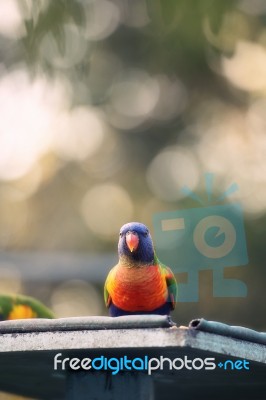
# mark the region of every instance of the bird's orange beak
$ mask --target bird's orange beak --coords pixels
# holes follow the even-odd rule
[[[126,243],[131,253],[137,249],[139,242],[139,238],[137,234],[132,232],[128,232],[126,235]]]

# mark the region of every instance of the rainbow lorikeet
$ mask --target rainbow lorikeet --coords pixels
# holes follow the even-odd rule
[[[7,320],[21,319],[36,318],[46,318],[51,319],[55,317],[51,311],[39,301],[31,297],[20,295],[10,295],[8,294],[4,295],[0,294],[0,321]]]
[[[114,317],[123,315],[146,314],[153,314],[168,315],[175,307],[177,296],[177,284],[173,273],[170,268],[162,264],[156,256],[151,236],[148,229],[145,225],[138,222],[130,222],[121,227],[118,245],[119,263],[112,268],[108,275],[105,283],[104,292],[105,303],[109,310],[109,314]]]

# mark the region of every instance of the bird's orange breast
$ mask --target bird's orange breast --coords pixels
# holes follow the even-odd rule
[[[151,311],[161,306],[166,302],[168,294],[165,278],[161,273],[159,266],[148,266],[133,268],[127,268],[118,264],[111,272],[107,285],[107,289],[111,297],[113,304],[126,311]]]

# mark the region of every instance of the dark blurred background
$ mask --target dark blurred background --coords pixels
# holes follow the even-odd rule
[[[35,296],[53,308],[58,317],[81,315],[106,315],[102,294],[103,284],[107,271],[115,264],[118,230],[122,224],[131,220],[143,221],[152,229],[153,213],[197,206],[180,191],[185,184],[198,193],[204,192],[204,172],[214,172],[216,195],[220,194],[234,181],[240,188],[231,198],[241,202],[244,209],[248,250],[250,262],[246,267],[225,268],[225,276],[241,279],[248,285],[247,298],[212,298],[212,275],[210,271],[200,272],[200,302],[178,304],[173,317],[179,324],[187,324],[192,318],[199,317],[266,330],[265,314],[266,148],[266,6],[265,0],[203,0],[199,1],[189,0],[5,0],[0,3],[0,275],[0,291],[22,293]]]

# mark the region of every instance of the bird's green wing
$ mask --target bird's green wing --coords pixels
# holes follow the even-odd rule
[[[111,302],[111,298],[109,293],[107,289],[106,283],[105,282],[104,289],[104,301],[107,308],[109,308]]]
[[[175,277],[174,274],[171,269],[162,263],[160,261],[156,255],[155,257],[155,261],[160,267],[163,275],[164,275],[168,289],[169,297],[172,307],[173,311],[174,310],[176,305],[178,292],[177,282]]]
[[[110,294],[108,290],[108,285],[112,283],[113,279],[113,275],[112,271],[114,270],[111,270],[108,275],[105,282],[104,289],[104,301],[107,308],[109,308],[112,300]]]

